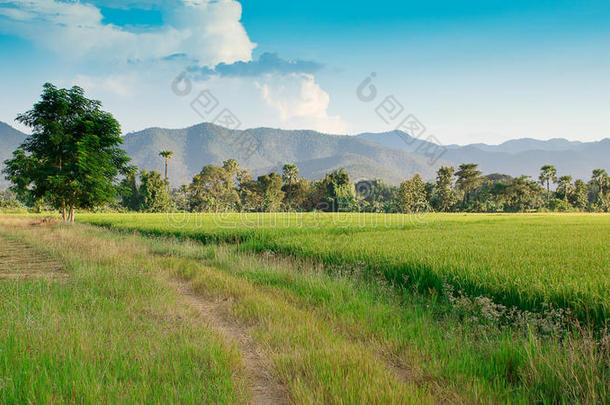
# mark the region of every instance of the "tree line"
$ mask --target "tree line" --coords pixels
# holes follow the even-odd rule
[[[537,182],[525,175],[515,178],[500,174],[482,175],[475,163],[462,164],[458,167],[440,167],[434,182],[425,182],[418,173],[395,187],[378,180],[352,182],[345,169],[334,170],[315,182],[301,176],[296,164],[284,164],[281,173],[271,172],[256,178],[232,158],[219,165],[205,165],[189,184],[171,189],[168,179],[168,163],[174,152],[167,150],[158,152],[165,165],[165,177],[156,171],[136,170],[121,147],[123,141],[119,124],[110,113],[102,111],[100,101],[87,99],[82,88],[60,89],[46,82],[40,101],[29,111],[16,117],[18,121],[32,129],[32,133],[5,163],[4,175],[12,184],[10,190],[0,191],[0,208],[17,208],[25,205],[39,210],[48,207],[59,210],[64,221],[74,222],[75,209],[112,209],[148,212],[185,211],[196,212],[218,212],[231,211],[254,212],[295,211],[411,213],[415,212],[522,212],[543,210],[560,211],[588,211],[609,212],[610,179],[604,169],[594,170],[590,181],[574,180],[568,175],[559,176],[552,165],[542,166]]]
[[[205,165],[189,184],[170,189],[167,177],[163,178],[159,172],[141,170],[138,177],[134,172],[123,181],[120,206],[128,210],[147,212],[185,211],[196,212],[223,212],[227,211],[258,212],[297,211],[405,213],[423,212],[500,212],[563,211],[589,211],[608,212],[610,207],[610,178],[604,169],[593,170],[591,181],[574,180],[568,175],[557,176],[556,169],[551,165],[542,166],[537,182],[526,176],[515,177],[499,174],[482,175],[475,163],[463,164],[456,168],[443,166],[437,172],[436,181],[425,182],[418,173],[396,186],[377,180],[364,180],[353,183],[344,168],[328,173],[320,180],[312,181],[300,176],[298,167],[294,164],[284,164],[281,173],[272,172],[255,178],[233,158],[218,165]]]

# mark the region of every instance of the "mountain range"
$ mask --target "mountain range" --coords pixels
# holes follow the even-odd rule
[[[151,128],[124,135],[124,148],[136,166],[145,169],[163,171],[163,160],[158,156],[159,151],[167,149],[175,151],[169,165],[169,175],[172,185],[186,184],[205,164],[219,164],[232,157],[256,176],[271,171],[280,172],[284,163],[295,163],[303,176],[312,179],[323,177],[326,172],[343,167],[349,172],[353,180],[380,178],[391,184],[397,184],[416,173],[428,180],[434,179],[436,170],[442,165],[457,165],[467,162],[478,163],[483,173],[502,173],[514,176],[524,174],[537,177],[541,166],[548,163],[556,166],[559,174],[569,174],[576,178],[588,179],[595,168],[610,168],[610,138],[595,142],[573,142],[563,139],[553,139],[546,141],[531,139],[516,139],[497,145],[473,144],[464,146],[454,145],[443,146],[429,140],[419,140],[399,131],[383,133],[365,133],[353,136],[343,135],[330,135],[308,130],[287,130],[264,128],[233,130],[209,123],[204,123],[183,129]],[[0,123],[0,163],[10,157],[12,152],[27,136],[4,123]],[[7,186],[6,180],[0,179],[0,189]]]

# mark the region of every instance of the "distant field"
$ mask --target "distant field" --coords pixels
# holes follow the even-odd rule
[[[210,242],[239,243],[242,248],[255,251],[271,251],[319,261],[342,268],[380,274],[398,286],[426,291],[430,289],[442,290],[445,282],[469,295],[484,295],[504,304],[530,310],[540,310],[543,302],[570,309],[582,320],[600,325],[610,316],[610,215],[544,215],[431,214],[422,216],[371,214],[96,214],[80,215],[77,219],[82,222],[157,235],[172,235]]]

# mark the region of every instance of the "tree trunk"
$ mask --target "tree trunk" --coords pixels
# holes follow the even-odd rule
[[[69,210],[69,217],[68,221],[71,223],[74,223],[74,205],[70,205]]]
[[[165,178],[167,181],[168,177],[168,160],[166,157],[165,162]]]
[[[61,207],[62,215],[62,222],[64,222],[65,223],[67,218],[66,217],[66,205],[64,200],[62,203],[62,209]]]

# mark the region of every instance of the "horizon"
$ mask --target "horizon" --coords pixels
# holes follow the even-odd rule
[[[459,144],[454,144],[442,145],[448,147],[457,146],[462,147],[471,146],[479,144],[489,146],[500,146],[509,142],[529,140],[542,142],[559,141],[567,141],[571,143],[595,143],[610,139],[610,137],[605,137],[597,140],[589,141],[585,141],[573,140],[565,138],[557,138],[541,139],[525,137],[523,138],[514,138],[498,143],[481,143]],[[338,134],[326,133],[310,129],[299,128],[293,129],[289,129],[274,127],[258,126],[260,127],[241,128],[235,130],[244,131],[262,129],[266,129],[284,131],[310,131],[318,133],[322,135],[335,136],[351,136],[355,137],[366,134],[377,134],[384,135],[393,131],[379,132],[364,132],[352,134]],[[128,132],[124,132],[120,135],[124,137],[129,135],[136,134],[152,129],[173,130],[183,130],[202,125],[214,125],[231,130],[233,129],[211,122],[203,122],[185,127],[173,128],[169,128],[154,126]],[[30,132],[19,129],[7,122],[0,120],[0,122],[27,135],[31,134]],[[399,131],[406,135],[410,134],[400,130],[392,130],[395,131]]]
[[[300,129],[347,135],[388,132],[400,127],[408,115],[444,145],[499,144],[515,139],[599,141],[610,137],[610,122],[605,118],[610,104],[610,84],[606,79],[610,64],[609,50],[610,12],[602,1],[579,2],[565,1],[541,4],[468,1],[457,4],[438,0],[430,4],[390,0],[371,8],[368,2],[298,3],[238,1],[170,0],[123,2],[94,0],[71,2],[36,0],[26,3],[0,0],[0,51],[4,61],[1,81],[7,95],[0,102],[0,120],[25,132],[14,120],[18,113],[28,110],[39,96],[45,81],[61,87],[81,86],[120,121],[125,134],[149,128],[186,128],[206,120],[226,119],[242,128]],[[217,104],[213,114],[205,108]]]

